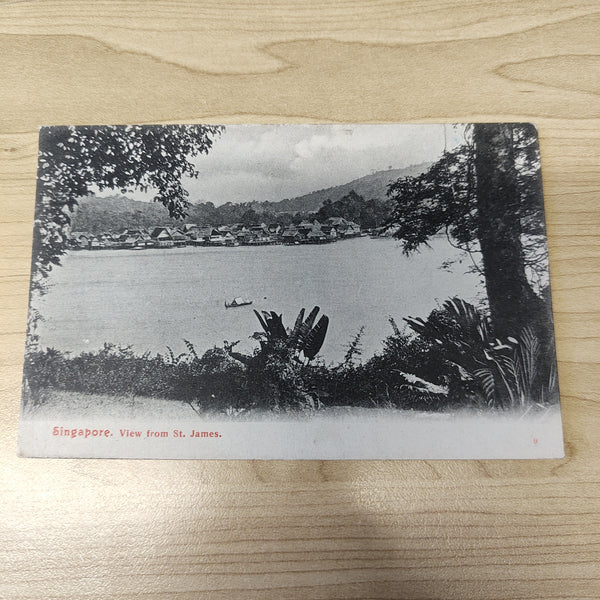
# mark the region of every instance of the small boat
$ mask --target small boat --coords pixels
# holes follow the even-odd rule
[[[249,305],[250,305],[254,302],[251,300],[245,299],[241,297],[237,297],[232,300],[229,304],[226,300],[225,303],[225,308],[231,308],[244,306]]]

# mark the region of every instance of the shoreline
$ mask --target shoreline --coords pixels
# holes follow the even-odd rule
[[[279,246],[322,246],[351,240],[367,238],[374,240],[394,240],[393,236],[373,236],[360,234],[333,239],[314,241],[305,240],[294,242],[287,242],[280,240],[275,240],[267,242],[245,243],[210,243],[206,242],[198,243],[190,243],[170,245],[149,244],[142,246],[121,246],[117,245],[90,247],[71,247],[66,250],[73,253],[89,252],[95,253],[113,250],[131,250],[135,251],[150,250],[175,250],[185,248],[229,248]]]

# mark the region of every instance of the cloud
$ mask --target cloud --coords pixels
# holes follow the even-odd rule
[[[370,173],[374,170],[385,170],[390,166],[398,168],[438,159],[445,146],[450,150],[462,141],[462,127],[445,126],[436,124],[407,124],[366,125],[362,124],[294,125],[228,125],[220,138],[216,139],[211,152],[196,159],[200,177],[185,183],[193,201],[211,201],[217,205],[227,202],[276,201],[305,194],[315,190],[342,184]]]

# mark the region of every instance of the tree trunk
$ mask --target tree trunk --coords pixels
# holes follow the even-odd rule
[[[541,335],[547,322],[545,304],[534,293],[526,277],[521,239],[520,202],[516,183],[512,136],[512,126],[508,124],[475,124],[474,129],[475,155],[475,167],[477,187],[478,236],[482,254],[487,293],[494,332],[497,337],[517,336],[525,326],[530,325]]]

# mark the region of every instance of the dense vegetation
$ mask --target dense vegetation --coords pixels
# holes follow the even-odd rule
[[[304,196],[277,202],[257,201],[238,203],[227,202],[218,206],[211,202],[194,202],[189,204],[183,217],[170,217],[161,204],[135,201],[124,196],[116,195],[105,197],[87,196],[79,199],[76,211],[72,218],[72,230],[77,231],[86,231],[96,234],[104,232],[117,232],[129,228],[152,227],[158,224],[169,224],[176,225],[184,223],[206,224],[217,226],[239,223],[247,225],[278,223],[285,225],[315,218],[324,222],[330,216],[341,217],[356,222],[364,229],[381,226],[391,217],[394,204],[386,195],[388,186],[399,177],[420,174],[427,165],[417,165],[404,169],[394,169],[374,173],[342,185],[313,192]]]
[[[546,343],[550,343],[552,319],[548,304],[542,299],[548,294],[546,237],[538,139],[534,126],[527,124],[475,124],[467,128],[466,143],[447,153],[428,170],[417,177],[403,177],[390,186],[389,195],[395,202],[393,220],[397,226],[396,235],[401,241],[407,254],[415,251],[437,233],[445,232],[453,243],[470,254],[484,276],[490,317],[497,337],[515,336],[529,326]]]
[[[217,226],[239,223],[249,225],[277,222],[286,226],[294,221],[299,222],[306,215],[293,213],[283,213],[275,214],[270,208],[268,203],[226,203],[217,207],[211,202],[192,204],[188,207],[186,216],[182,218],[170,218],[162,206],[154,203],[135,201],[123,196],[98,197],[89,196],[79,200],[79,206],[73,218],[73,231],[84,231],[96,234],[107,232],[118,232],[131,228],[152,228],[158,225],[170,225],[176,227],[186,223]]]
[[[176,227],[184,223],[207,224],[217,226],[241,223],[246,226],[276,223],[286,226],[292,223],[297,224],[304,220],[325,222],[330,217],[342,217],[359,225],[363,230],[380,226],[391,219],[394,203],[386,197],[382,200],[374,198],[367,200],[353,191],[333,202],[329,198],[317,212],[298,212],[294,213],[274,212],[271,203],[227,203],[217,207],[210,203],[190,205],[187,216],[183,220],[167,217],[163,208],[156,204],[134,201],[122,196],[114,196],[99,198],[92,196],[80,199],[76,214],[73,218],[73,231],[82,231],[98,234],[109,232],[119,232],[129,228],[152,228],[159,224],[169,224]]]
[[[353,191],[364,198],[385,199],[388,185],[399,178],[409,176],[416,176],[427,170],[429,163],[423,163],[399,169],[390,168],[382,171],[377,171],[344,184],[328,188],[317,190],[305,195],[272,203],[274,212],[305,213],[315,212],[328,201],[335,202]]]
[[[155,191],[154,200],[165,207],[172,218],[181,218],[189,204],[188,193],[182,183],[184,177],[197,178],[199,173],[192,159],[211,150],[213,141],[223,130],[221,126],[201,125],[160,125],[136,126],[58,126],[41,128],[39,138],[38,172],[33,240],[32,287],[33,291],[43,291],[45,279],[67,249],[72,214],[80,198],[89,195],[94,186],[101,191],[119,189],[123,193],[134,190]]]
[[[501,341],[491,335],[489,318],[464,301],[452,298],[425,319],[406,319],[408,327],[402,331],[391,318],[392,333],[384,342],[382,351],[364,362],[360,362],[360,332],[349,344],[344,360],[338,364],[326,364],[317,357],[327,332],[328,320],[324,315],[317,321],[318,306],[306,318],[303,309],[292,328],[285,328],[281,316],[273,312],[257,314],[263,329],[252,336],[259,343],[252,355],[235,352],[236,343],[213,348],[199,355],[192,343],[186,341],[188,351],[176,357],[170,350],[166,355],[135,355],[130,348],[121,348],[106,344],[102,350],[71,357],[54,349],[32,350],[27,354],[25,367],[26,397],[34,404],[43,402],[45,390],[51,389],[113,395],[119,397],[143,396],[185,400],[196,410],[244,411],[250,409],[287,410],[311,410],[331,406],[392,407],[407,409],[436,410],[463,406],[513,408],[555,402],[557,398],[556,370],[552,351],[543,348],[533,332],[526,331],[518,338]]]

